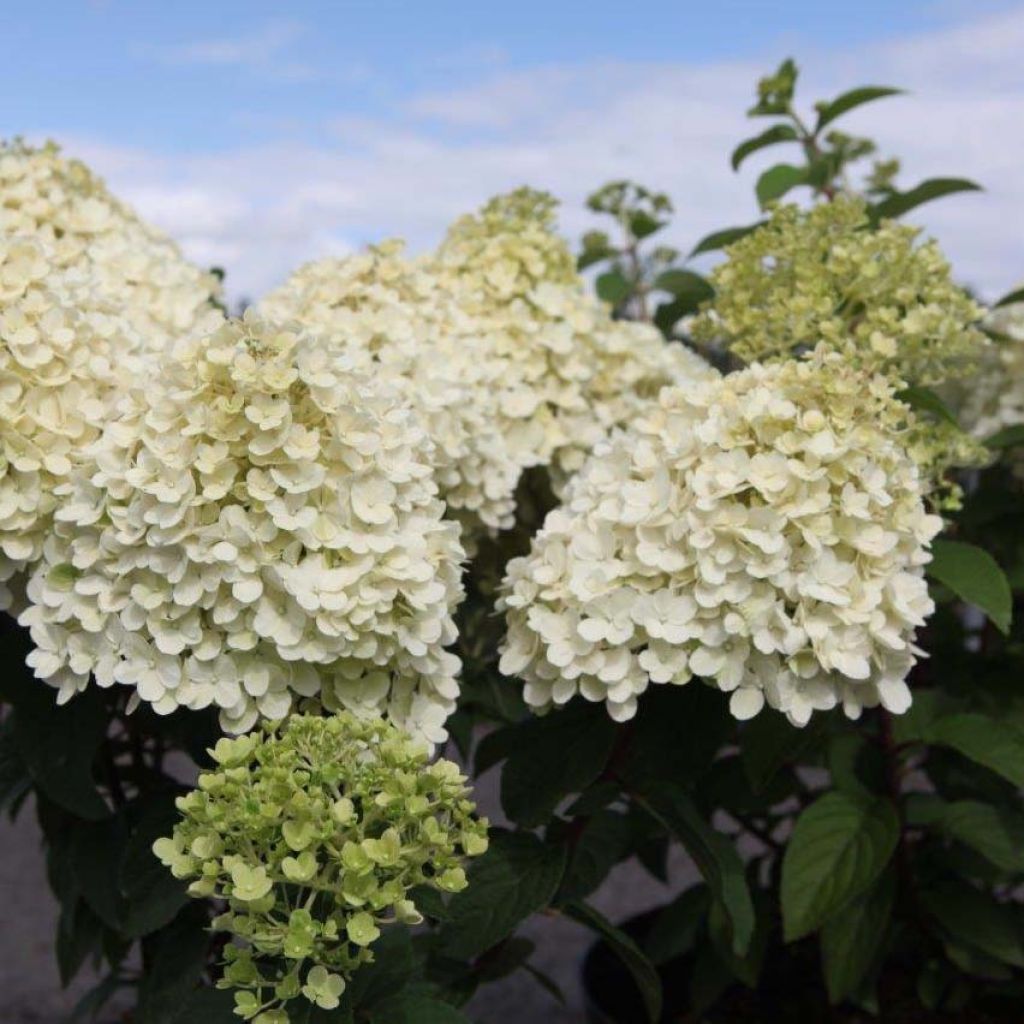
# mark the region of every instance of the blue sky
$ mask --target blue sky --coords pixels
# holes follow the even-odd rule
[[[681,211],[680,240],[751,214],[750,179],[738,180],[727,170],[727,152],[747,128],[741,116],[757,75],[791,52],[805,63],[809,99],[873,79],[912,87],[915,95],[862,124],[907,157],[908,169],[925,173],[1000,173],[1021,163],[983,155],[996,132],[1004,151],[1024,120],[1024,78],[1017,59],[1024,36],[1024,5],[1019,2],[788,2],[640,3],[521,0],[506,4],[455,2],[130,3],[66,1],[20,6],[6,16],[0,51],[7,88],[0,90],[0,120],[6,133],[53,137],[98,167],[129,200],[179,238],[194,258],[227,264],[236,292],[258,293],[304,259],[348,249],[383,235],[404,234],[415,247],[433,242],[449,219],[495,190],[530,180],[564,198],[566,231],[585,228],[580,199],[607,177],[630,173],[674,193]],[[935,216],[934,227],[980,287],[994,289],[1024,275],[1022,192],[999,184],[993,196]],[[998,234],[987,258],[970,237],[970,225]]]

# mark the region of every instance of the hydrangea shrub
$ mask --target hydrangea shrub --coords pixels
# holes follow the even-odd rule
[[[845,113],[899,92],[869,85],[801,110],[789,60],[759,83],[751,113],[764,127],[732,152],[732,169],[762,160],[754,190],[763,218],[695,241],[692,262],[659,239],[674,212],[669,196],[625,180],[608,183],[587,204],[615,227],[586,233],[578,258],[558,232],[554,198],[524,187],[455,221],[436,249],[411,257],[396,240],[304,266],[242,316],[223,310],[217,282],[56,147],[0,146],[0,605],[0,810],[36,809],[59,913],[54,948],[63,985],[89,963],[103,970],[74,1017],[156,1024],[454,1024],[491,1019],[483,988],[516,972],[563,997],[535,954],[552,920],[589,930],[598,943],[584,978],[595,1018],[619,1022],[768,1020],[1017,1021],[1024,992],[1024,705],[1018,687],[1024,643],[1014,609],[1022,584],[1020,290],[987,309],[960,284],[937,244],[902,219],[928,200],[978,188],[948,176],[902,188],[896,159],[877,159],[874,143],[836,127]],[[665,901],[634,920],[607,920],[595,896],[618,865],[665,884]],[[779,146],[799,162],[765,160]]]

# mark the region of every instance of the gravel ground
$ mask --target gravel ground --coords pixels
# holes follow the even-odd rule
[[[60,1024],[91,982],[85,970],[67,991],[60,987],[52,949],[57,909],[46,883],[39,831],[30,805],[13,825],[5,819],[0,824],[0,967],[0,1024]],[[538,943],[533,963],[558,981],[568,1002],[563,1009],[523,971],[487,987],[469,1005],[467,1013],[478,1024],[582,1024],[585,1018],[578,974],[580,962],[593,937],[573,922],[555,919],[539,919],[528,922],[521,931]],[[631,863],[618,866],[590,902],[614,921],[667,900],[669,891],[636,865]],[[494,813],[496,771],[483,777],[477,791],[483,811]],[[680,884],[689,873],[689,864],[673,864],[673,875]],[[102,1024],[114,1024],[119,1014],[106,1014]]]

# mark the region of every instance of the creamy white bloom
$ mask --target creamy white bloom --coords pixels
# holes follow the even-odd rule
[[[260,310],[273,320],[294,320],[323,337],[362,370],[387,377],[419,412],[436,447],[438,485],[451,513],[466,525],[470,536],[477,528],[502,529],[513,524],[514,492],[521,467],[512,459],[488,400],[501,386],[502,365],[494,359],[481,359],[472,339],[473,322],[420,260],[406,259],[401,242],[387,242],[352,257],[319,261],[304,266],[260,303]]]
[[[522,467],[551,466],[556,490],[579,468],[592,447],[613,429],[627,425],[655,399],[661,386],[718,375],[704,360],[680,344],[666,342],[652,325],[614,320],[576,271],[571,251],[554,230],[554,199],[543,193],[524,188],[491,200],[479,213],[457,220],[428,265],[473,324],[467,341],[474,359],[494,366],[488,389],[479,396],[495,419],[515,462]]]
[[[84,310],[115,305],[120,318],[137,333],[142,346],[154,352],[209,313],[220,291],[216,277],[188,262],[168,236],[142,221],[132,210],[109,193],[103,182],[81,162],[63,157],[53,143],[36,149],[17,141],[0,143],[0,235],[30,237],[52,248],[56,264],[66,272],[62,287],[72,305]]]
[[[447,521],[432,478],[432,445],[414,414],[388,386],[355,371],[322,339],[252,317],[221,321],[213,333],[187,335],[166,355],[157,376],[138,380],[90,450],[91,462],[60,489],[54,527],[26,590],[31,604],[21,617],[37,646],[29,662],[66,700],[88,683],[129,685],[159,712],[216,705],[225,729],[244,732],[260,717],[280,719],[303,697],[368,715],[383,714],[432,743],[440,742],[457,694],[458,659],[443,649],[454,640],[453,609],[461,595],[458,526]]]
[[[766,703],[803,725],[814,711],[841,705],[852,718],[877,703],[897,713],[911,704],[905,678],[919,653],[912,639],[933,608],[922,572],[942,520],[926,512],[917,467],[890,430],[891,385],[851,370],[840,357],[818,354],[813,360],[754,366],[722,379],[662,390],[657,406],[627,431],[601,444],[569,486],[562,506],[550,513],[528,556],[510,562],[501,600],[509,624],[500,669],[525,681],[525,700],[541,712],[576,696],[605,702],[613,719],[629,719],[649,682],[682,684],[697,676],[732,694],[729,708],[737,718],[752,718]]]
[[[116,384],[134,363],[137,339],[126,331],[113,310],[102,311],[97,301],[85,312],[68,298],[68,272],[59,265],[54,247],[35,238],[0,235],[0,585],[39,558],[57,499],[54,491],[70,474],[114,408]],[[10,591],[0,586],[0,608],[10,605]]]

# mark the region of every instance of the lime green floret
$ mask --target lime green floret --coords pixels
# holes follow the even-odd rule
[[[422,886],[453,893],[465,888],[464,859],[487,850],[487,821],[475,818],[466,779],[454,763],[443,759],[430,763],[427,750],[386,721],[364,721],[344,711],[335,717],[293,716],[280,725],[233,739],[222,738],[211,753],[218,766],[201,774],[196,789],[176,801],[182,816],[171,837],[157,840],[153,851],[177,878],[188,880],[190,896],[224,899],[228,909],[213,920],[213,929],[231,934],[221,987],[236,989],[236,1015],[259,1024],[286,1024],[288,1001],[300,998],[328,1010],[338,1006],[351,972],[373,959],[372,945],[383,927],[396,922],[415,924],[423,919],[409,891]]]
[[[934,241],[918,242],[919,230],[890,220],[872,230],[864,202],[849,196],[805,210],[791,205],[777,206],[766,223],[727,248],[725,261],[710,274],[716,295],[695,324],[695,334],[703,341],[722,344],[744,362],[765,361],[802,354],[822,344],[847,356],[851,363],[870,372],[880,372],[911,385],[934,385],[973,369],[988,342],[977,325],[984,311],[952,279],[949,265]]]

